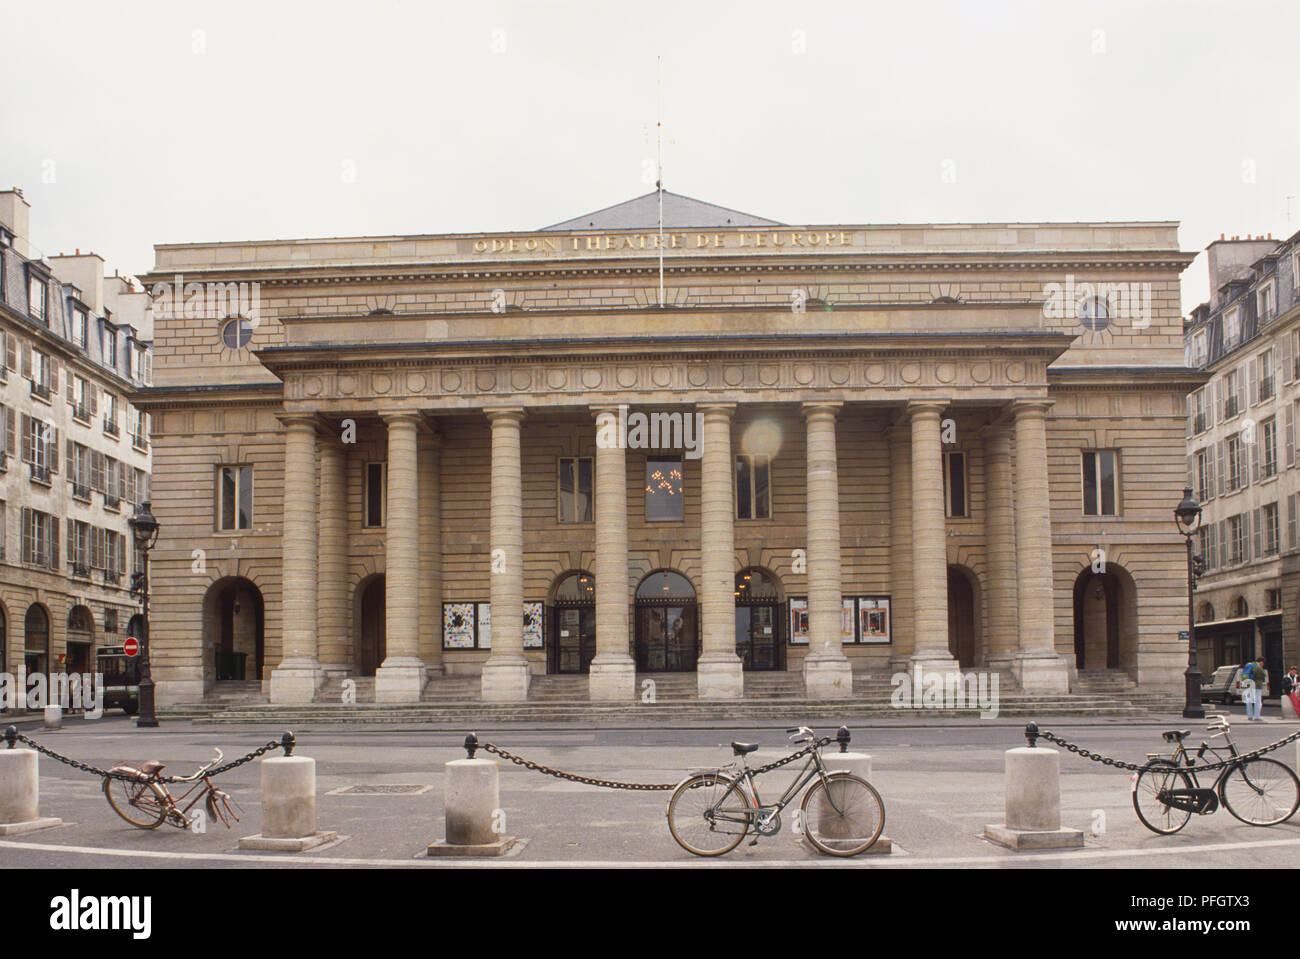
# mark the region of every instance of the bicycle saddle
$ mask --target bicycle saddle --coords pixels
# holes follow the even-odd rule
[[[740,756],[757,751],[759,748],[759,744],[751,744],[736,742],[732,742],[731,745],[735,755]]]
[[[153,760],[138,764],[126,762],[120,763],[113,770],[121,770],[134,771],[146,776],[151,776],[159,773],[164,769],[166,764],[160,761]]]
[[[1163,733],[1163,737],[1166,742],[1181,742],[1183,739],[1191,734],[1191,730],[1171,730]]]

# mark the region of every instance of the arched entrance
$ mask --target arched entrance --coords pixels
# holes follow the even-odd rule
[[[204,646],[212,650],[211,673],[217,681],[249,681],[262,679],[264,664],[264,606],[260,591],[254,583],[244,577],[227,577],[214,582],[208,589],[204,602]],[[134,615],[128,626],[128,634],[139,639],[143,628],[143,619]]]
[[[638,670],[648,672],[694,671],[698,660],[699,646],[698,616],[695,592],[689,581],[679,573],[672,571],[657,571],[645,577],[637,588],[635,605],[636,665]]]
[[[48,674],[50,658],[50,621],[47,611],[39,604],[31,604],[26,613],[24,635],[25,666],[28,674],[37,673]]]
[[[752,567],[737,573],[735,585],[735,631],[736,653],[741,659],[745,670],[777,670],[782,668],[781,655],[784,649],[781,639],[781,625],[784,618],[781,613],[781,602],[777,580],[763,569]]]
[[[1081,669],[1129,669],[1136,666],[1136,585],[1126,570],[1109,562],[1104,573],[1097,573],[1086,567],[1077,577],[1073,593],[1076,668]]]
[[[90,672],[93,659],[94,631],[93,616],[89,608],[81,604],[70,608],[67,625],[66,657],[64,671],[70,673],[83,673]]]
[[[359,587],[358,615],[359,631],[357,647],[357,671],[359,676],[373,676],[386,657],[386,587],[384,574],[377,574],[364,581]]]
[[[959,566],[949,566],[947,579],[949,626],[949,645],[951,654],[963,668],[973,667],[976,663],[979,647],[976,587],[972,573]]]
[[[548,671],[552,673],[586,674],[596,651],[595,611],[595,581],[593,575],[585,571],[574,571],[561,576],[553,586],[550,615],[550,635],[548,661]]]

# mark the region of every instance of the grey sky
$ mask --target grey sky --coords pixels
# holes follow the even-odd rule
[[[33,205],[33,242],[47,254],[93,249],[125,273],[149,269],[153,242],[532,229],[644,193],[647,164],[654,157],[655,56],[664,56],[665,186],[681,193],[792,224],[1179,219],[1182,248],[1198,251],[1221,233],[1289,235],[1300,228],[1300,94],[1293,69],[1300,44],[1300,5],[1293,2],[860,2],[794,4],[787,2],[385,2],[7,2],[0,11],[7,80],[0,101],[0,186],[20,185]],[[1207,297],[1203,256],[1183,276],[1185,309]]]

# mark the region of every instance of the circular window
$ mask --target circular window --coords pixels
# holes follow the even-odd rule
[[[253,329],[251,323],[245,318],[235,318],[226,323],[222,331],[222,337],[226,347],[233,350],[241,349],[247,346],[251,339]]]
[[[1099,331],[1104,329],[1108,326],[1109,318],[1109,311],[1107,302],[1104,298],[1095,296],[1085,298],[1079,301],[1077,315],[1080,323],[1086,330]]]

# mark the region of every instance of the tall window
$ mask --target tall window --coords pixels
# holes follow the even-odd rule
[[[251,528],[251,518],[253,509],[252,488],[252,466],[226,466],[218,469],[218,507],[219,511],[218,526],[219,530],[239,530]]]
[[[947,452],[943,454],[944,475],[945,516],[950,517],[965,517],[969,515],[967,496],[966,460],[964,452]]]
[[[1258,311],[1259,320],[1263,322],[1272,318],[1274,312],[1273,289],[1273,284],[1270,282],[1259,288],[1257,293]]]
[[[1195,453],[1197,489],[1197,498],[1201,503],[1205,503],[1214,497],[1214,474],[1212,458],[1209,450],[1203,450]]]
[[[1262,555],[1269,555],[1276,554],[1279,549],[1279,516],[1278,503],[1274,502],[1263,506],[1261,512]]]
[[[1239,564],[1245,561],[1247,544],[1247,528],[1244,513],[1228,518],[1228,534],[1229,564]]]
[[[87,344],[88,316],[85,310],[78,308],[74,308],[74,317],[73,328],[74,342],[80,347],[84,349]]]
[[[29,314],[42,323],[47,323],[47,286],[43,278],[32,274],[29,279]]]
[[[33,509],[24,508],[21,515],[22,527],[21,531],[22,539],[21,551],[23,563],[42,566],[51,569],[58,569],[58,518]]]
[[[593,460],[589,457],[565,457],[558,460],[558,521],[565,524],[593,522]]]
[[[1259,394],[1258,398],[1260,402],[1272,398],[1275,394],[1275,385],[1273,371],[1273,351],[1270,349],[1257,356],[1259,384],[1258,389]]]
[[[385,505],[386,497],[385,462],[366,463],[365,486],[365,527],[381,527],[385,525]]]
[[[1240,410],[1241,405],[1239,399],[1239,376],[1238,371],[1234,369],[1225,374],[1223,383],[1224,393],[1224,404],[1223,419],[1229,419],[1236,415]]]
[[[684,515],[682,462],[681,458],[646,458],[645,504],[645,517],[647,521],[681,521]]]
[[[1083,451],[1082,459],[1083,511],[1085,515],[1117,515],[1118,489],[1115,451]]]
[[[1245,486],[1246,460],[1243,451],[1240,434],[1235,434],[1225,439],[1225,459],[1226,471],[1224,475],[1224,481],[1225,491],[1232,492]]]
[[[1277,471],[1277,426],[1275,418],[1271,418],[1261,424],[1260,431],[1262,450],[1262,474],[1265,478],[1275,475]]]
[[[737,519],[767,519],[771,517],[770,490],[770,457],[740,454],[736,456],[736,484],[735,488]]]
[[[105,324],[104,331],[104,346],[103,353],[104,363],[109,367],[116,370],[117,366],[117,333],[116,329],[109,325]]]
[[[1235,346],[1238,340],[1240,327],[1238,309],[1234,309],[1225,313],[1223,323],[1223,337],[1225,349],[1229,349]]]

